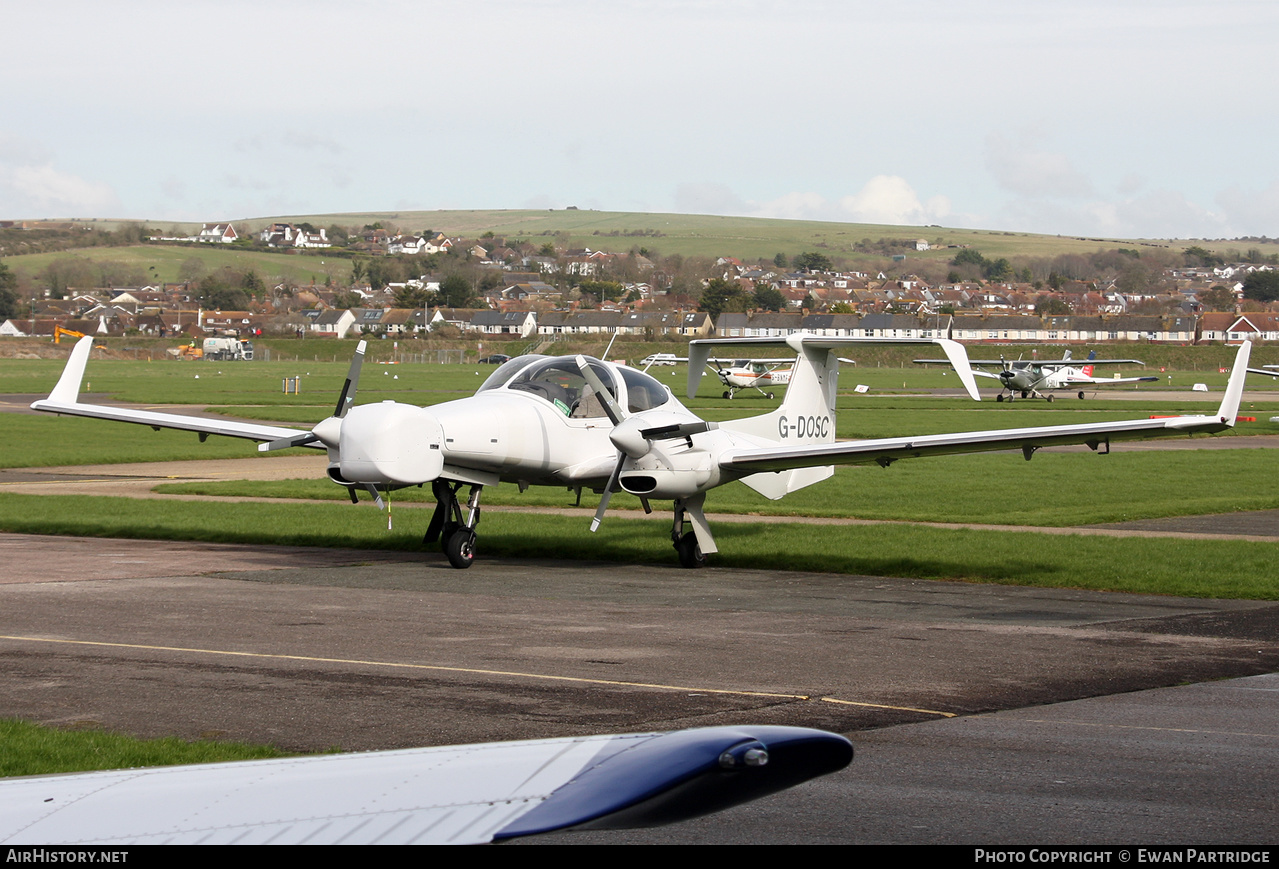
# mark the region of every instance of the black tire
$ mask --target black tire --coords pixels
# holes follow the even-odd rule
[[[997,395],[996,400],[998,402],[1002,402],[1006,399],[1005,398],[1002,392]]]
[[[476,535],[470,528],[460,527],[447,538],[444,545],[444,551],[450,563],[454,568],[463,569],[470,567],[475,556]]]
[[[1078,397],[1081,401],[1085,398],[1085,394],[1083,390],[1078,393]]]
[[[681,566],[687,569],[696,569],[704,567],[706,563],[706,556],[702,553],[694,532],[686,532],[675,545]]]
[[[774,398],[774,394],[771,392],[766,393],[768,399],[770,399],[770,400]]]
[[[1050,394],[1046,396],[1046,401],[1049,402],[1053,402],[1055,397],[1051,394]]]
[[[727,399],[731,398],[731,393],[728,391],[724,391],[722,395],[723,399]]]
[[[1029,391],[1025,390],[1021,390],[1021,398],[1025,399],[1029,397]]]

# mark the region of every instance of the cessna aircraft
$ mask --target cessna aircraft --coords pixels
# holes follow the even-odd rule
[[[673,501],[672,541],[683,567],[700,567],[717,548],[702,508],[709,490],[737,479],[772,500],[830,477],[836,464],[877,464],[884,468],[902,458],[1019,449],[1027,460],[1042,446],[1081,443],[1108,454],[1111,441],[1224,430],[1235,424],[1251,344],[1241,345],[1226,394],[1217,414],[835,442],[839,348],[854,344],[937,344],[943,349],[972,399],[979,395],[962,346],[944,339],[833,338],[797,334],[786,337],[691,341],[688,392],[694,396],[713,345],[785,344],[798,354],[783,404],[764,415],[717,423],[702,420],[684,407],[661,382],[635,369],[583,356],[521,356],[504,363],[469,397],[424,408],[390,401],[353,407],[365,344],[359,345],[333,414],[309,431],[82,403],[77,400],[93,338],[80,339],[49,398],[32,403],[35,410],[148,425],[262,441],[261,451],[303,446],[327,449],[330,479],[347,488],[353,502],[362,488],[380,502],[382,491],[430,484],[437,503],[423,542],[439,542],[453,567],[467,568],[474,558],[482,488],[504,482],[599,490],[602,495],[590,529],[595,531],[604,517],[613,491],[621,489],[639,497],[647,511],[651,499]],[[464,510],[457,496],[463,485],[470,487]]]
[[[732,400],[738,391],[753,388],[769,400],[775,397],[771,391],[766,392],[764,386],[789,384],[794,359],[720,359],[711,357],[706,360],[707,365],[727,388],[721,397]],[[688,357],[682,357],[671,354],[656,354],[646,360],[645,373],[652,364],[671,364],[688,361]],[[784,365],[786,370],[780,370]]]
[[[846,767],[854,757],[851,743],[839,735],[805,728],[774,726],[726,726],[673,732],[581,737],[187,766],[145,768],[0,780],[0,843],[13,845],[150,844],[478,844],[565,829],[626,829],[655,826],[698,817],[749,801]]]
[[[738,391],[753,388],[769,399],[775,398],[771,391],[765,391],[764,387],[789,384],[791,375],[791,370],[794,360],[788,359],[750,359],[722,360],[712,359],[707,362],[713,365],[713,369],[726,389],[723,394],[724,398],[733,399]],[[780,370],[785,365],[786,370]]]
[[[1072,390],[1084,385],[1109,385],[1140,382],[1154,382],[1160,379],[1154,376],[1099,378],[1093,376],[1094,365],[1119,364],[1145,364],[1138,359],[1096,359],[1094,350],[1083,365],[1077,368],[1071,358],[1071,350],[1066,350],[1061,360],[1044,362],[1019,360],[1009,363],[1002,357],[998,360],[970,360],[970,364],[976,366],[983,365],[1000,366],[996,373],[974,370],[974,375],[999,379],[1003,387],[995,399],[1000,402],[1007,400],[1011,402],[1018,393],[1021,398],[1039,397],[1051,402],[1055,396],[1041,393],[1052,390]],[[949,364],[949,360],[916,359],[915,364]],[[1085,391],[1078,390],[1078,399],[1085,399]]]

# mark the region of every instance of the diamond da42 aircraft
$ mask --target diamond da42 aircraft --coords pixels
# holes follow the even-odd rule
[[[598,528],[615,490],[637,495],[647,511],[651,499],[673,502],[672,540],[683,567],[700,567],[717,548],[703,510],[708,491],[737,479],[772,500],[832,476],[835,465],[877,464],[884,468],[903,458],[1020,449],[1027,460],[1042,446],[1081,443],[1106,454],[1112,441],[1225,430],[1235,424],[1251,344],[1241,345],[1224,399],[1216,414],[835,442],[839,349],[858,344],[939,344],[972,398],[979,397],[963,346],[946,339],[828,338],[798,333],[784,338],[707,339],[690,342],[688,393],[694,396],[713,346],[786,345],[798,355],[784,402],[767,414],[717,423],[699,419],[656,379],[631,367],[582,356],[519,356],[500,366],[472,396],[427,407],[391,401],[353,405],[366,344],[360,342],[332,416],[306,430],[82,403],[77,400],[93,338],[80,339],[50,397],[32,403],[35,410],[134,423],[260,441],[262,452],[298,446],[326,449],[329,457],[328,477],[347,488],[354,502],[361,488],[381,502],[381,492],[430,484],[437,503],[423,542],[440,543],[453,567],[468,567],[474,559],[482,489],[503,482],[598,490],[602,495],[590,530]],[[458,496],[463,486],[470,488],[464,503]]]

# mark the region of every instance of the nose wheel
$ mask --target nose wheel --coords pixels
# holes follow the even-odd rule
[[[458,569],[465,569],[471,565],[475,557],[477,537],[475,530],[480,518],[480,494],[483,486],[473,485],[467,501],[467,511],[464,515],[457,497],[462,483],[450,484],[445,481],[437,480],[431,485],[437,504],[423,539],[424,544],[439,543],[451,566]]]
[[[469,567],[473,561],[475,555],[476,533],[471,529],[466,527],[456,529],[444,542],[443,549],[452,567],[462,569]]]

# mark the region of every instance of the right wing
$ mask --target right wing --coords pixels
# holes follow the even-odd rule
[[[569,828],[618,829],[652,826],[702,816],[846,767],[852,761],[853,746],[840,735],[805,728],[770,726],[712,727],[666,733],[596,736],[189,766],[162,767],[0,780],[0,842],[25,844],[476,844]]]
[[[308,434],[304,430],[247,422],[242,422],[80,403],[77,398],[92,345],[93,336],[86,336],[78,341],[58,382],[48,398],[34,402],[30,408],[39,411],[147,425],[158,431],[163,428],[183,430],[200,433],[202,439],[211,434],[272,442]],[[322,447],[318,442],[303,445]]]
[[[1211,416],[1199,415],[985,431],[786,446],[751,447],[726,450],[720,457],[719,466],[735,475],[835,465],[874,464],[886,466],[902,458],[1020,449],[1027,460],[1041,447],[1083,443],[1095,450],[1116,440],[1149,438],[1182,434],[1220,432],[1233,427],[1240,405],[1251,344],[1245,341],[1239,349],[1227,389],[1217,413]]]

